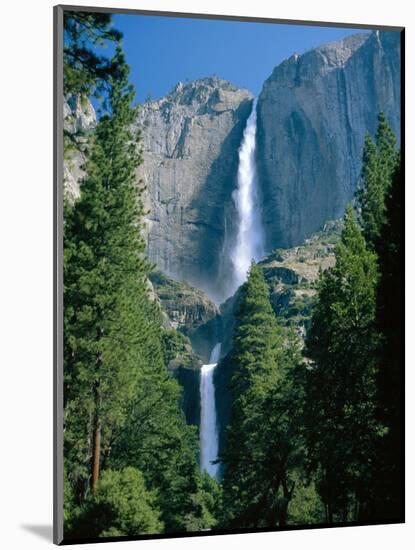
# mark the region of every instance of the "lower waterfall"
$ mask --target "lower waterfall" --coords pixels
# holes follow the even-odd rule
[[[209,363],[202,366],[201,371],[200,387],[201,409],[200,436],[200,468],[216,479],[219,465],[211,462],[216,460],[218,452],[218,438],[216,420],[215,389],[213,381],[214,371],[220,357],[221,347],[221,343],[217,343],[214,347],[210,355]]]

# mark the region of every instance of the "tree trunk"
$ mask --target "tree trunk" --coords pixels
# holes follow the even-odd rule
[[[287,521],[287,517],[288,503],[286,499],[284,499],[284,501],[281,506],[280,508],[279,515],[279,526],[281,527],[286,526]]]
[[[333,511],[331,503],[329,503],[328,506],[328,523],[332,524],[333,522]]]
[[[92,466],[91,489],[93,494],[95,494],[99,478],[100,470],[101,448],[101,423],[99,418],[97,417],[94,432],[93,448],[92,461]]]
[[[94,495],[96,493],[100,472],[101,450],[101,407],[102,399],[100,389],[100,382],[98,378],[94,385],[93,390],[95,406],[94,415],[93,443],[92,456],[92,462],[91,490]],[[100,372],[102,365],[102,355],[100,354],[97,358],[97,372]],[[101,328],[98,332],[97,339],[102,338],[103,331]]]
[[[287,522],[288,511],[288,507],[293,495],[295,484],[293,481],[291,488],[289,490],[286,477],[283,477],[282,483],[283,491],[284,496],[281,503],[279,518],[279,526],[285,526]]]

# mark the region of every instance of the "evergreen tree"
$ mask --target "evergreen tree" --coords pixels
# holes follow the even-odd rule
[[[191,529],[195,525],[210,527],[214,520],[207,510],[206,494],[197,464],[197,439],[194,429],[186,426],[184,416],[179,407],[181,395],[177,382],[170,377],[165,366],[166,352],[163,345],[162,322],[159,306],[149,298],[147,277],[151,267],[144,255],[145,245],[142,233],[143,204],[142,199],[143,187],[136,183],[136,167],[140,164],[139,135],[132,129],[136,111],[130,106],[134,92],[128,81],[128,67],[119,48],[113,61],[117,66],[117,78],[110,78],[109,113],[100,119],[85,169],[87,175],[81,184],[81,196],[72,208],[66,204],[65,215],[64,269],[65,407],[65,453],[68,498],[72,498],[72,508],[81,510],[80,521],[96,507],[101,469],[119,471],[132,467],[142,473],[145,484],[156,495],[154,499],[166,531]],[[72,521],[73,532],[78,532],[81,527]]]
[[[156,504],[155,494],[146,489],[142,473],[134,468],[128,467],[120,471],[108,470],[104,471],[95,494],[88,497],[76,522],[74,529],[69,531],[67,535],[68,539],[125,536],[136,536],[142,534],[154,534],[163,531],[163,526],[159,518],[160,513],[157,509]]]
[[[111,114],[103,116],[98,125],[91,153],[86,166],[87,175],[83,181],[81,196],[73,208],[66,208],[64,244],[64,311],[65,456],[73,464],[68,473],[77,484],[77,496],[85,494],[87,480],[94,492],[98,482],[102,451],[107,452],[107,442],[113,428],[125,420],[125,406],[137,385],[140,373],[138,367],[144,361],[140,353],[146,337],[150,336],[154,322],[142,319],[148,302],[146,276],[149,266],[143,256],[144,242],[140,232],[140,223],[143,212],[141,197],[142,189],[135,184],[135,170],[141,161],[138,145],[138,136],[130,130],[136,111],[130,107],[134,92],[128,83],[128,68],[119,48],[112,63],[117,64],[120,77],[111,80],[110,100]],[[156,352],[153,360],[158,361]],[[162,352],[159,344],[159,357]]]
[[[110,79],[117,79],[119,66],[116,58],[109,58],[97,53],[97,47],[112,45],[118,46],[122,37],[121,33],[112,27],[112,15],[104,13],[78,12],[64,12],[64,46],[63,50],[64,70],[64,94],[80,94],[86,97],[93,94],[98,95],[108,88]]]
[[[378,127],[376,135],[376,142],[374,142],[369,134],[366,135],[363,149],[362,170],[362,185],[357,194],[358,201],[361,211],[360,220],[364,236],[369,247],[373,250],[379,239],[381,228],[385,221],[385,197],[390,187],[392,175],[396,167],[398,159],[396,151],[396,138],[386,121],[385,115],[381,112],[378,118]]]
[[[236,316],[236,327],[231,361],[235,367],[231,381],[233,396],[230,423],[226,432],[225,447],[221,457],[224,464],[223,499],[224,516],[223,523],[229,527],[256,527],[284,525],[286,521],[288,504],[293,494],[293,485],[289,470],[296,448],[296,433],[294,427],[294,401],[295,389],[287,383],[287,372],[299,358],[295,345],[284,340],[269,300],[269,290],[260,266],[252,265],[247,282],[243,285],[239,307]]]
[[[168,376],[166,370],[158,372],[149,373],[143,376],[134,398],[130,403],[128,410],[128,421],[114,436],[111,446],[111,453],[107,461],[110,467],[120,469],[129,465],[141,470],[150,489],[157,491],[157,504],[161,512],[161,518],[167,532],[191,530],[195,524],[200,524],[202,529],[213,526],[203,502],[203,484],[197,461],[198,444],[195,428],[185,424],[184,413],[178,408],[181,395],[177,382]]]
[[[367,244],[377,255],[380,280],[377,290],[376,305],[376,325],[374,329],[379,338],[373,352],[378,365],[377,388],[377,418],[382,427],[376,442],[376,459],[372,484],[372,500],[366,514],[366,519],[394,519],[401,517],[401,437],[402,362],[401,339],[401,314],[402,292],[400,284],[402,269],[401,195],[402,197],[400,162],[400,155],[396,151],[396,138],[389,126],[383,113],[380,113],[375,145],[369,138],[366,139],[363,159],[363,187],[359,192],[362,225]]]
[[[318,491],[326,507],[326,518],[327,522],[357,520],[362,516],[370,498],[370,480],[374,457],[374,441],[377,435],[378,425],[375,419],[376,377],[376,359],[373,353],[376,336],[374,331],[375,309],[375,298],[377,275],[375,254],[367,249],[363,235],[354,220],[352,208],[347,207],[341,241],[336,250],[336,265],[320,275],[317,303],[312,318],[312,324],[308,338],[306,352],[312,363],[306,378],[306,397],[304,421],[308,452],[309,469],[315,476]]]
[[[403,374],[403,351],[402,347],[403,311],[402,307],[403,297],[402,277],[403,273],[402,234],[403,225],[402,203],[403,193],[401,169],[398,164],[392,179],[392,183],[386,198],[386,211],[385,222],[381,229],[380,236],[376,246],[379,256],[380,278],[377,293],[376,327],[381,337],[377,353],[379,364],[378,377],[377,416],[384,428],[377,446],[377,465],[375,495],[373,504],[372,517],[376,519],[393,520],[402,518],[403,475],[402,466],[402,440],[403,436],[402,427],[403,394],[402,390]]]
[[[393,175],[399,163],[399,155],[396,150],[397,139],[394,133],[388,124],[386,117],[383,111],[378,114],[378,126],[376,134],[376,143],[379,159],[380,175],[384,182],[385,193],[389,190]]]

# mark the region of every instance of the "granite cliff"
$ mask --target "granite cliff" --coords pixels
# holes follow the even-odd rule
[[[63,115],[65,142],[64,175],[63,173],[64,188],[66,195],[70,201],[74,201],[79,197],[80,191],[80,182],[84,174],[83,168],[86,158],[88,145],[90,136],[96,125],[97,120],[94,108],[88,98],[76,94],[65,98],[63,108]]]
[[[379,111],[384,111],[391,126],[399,136],[400,118],[400,33],[377,32],[361,33],[289,58],[276,67],[265,83],[258,99],[257,164],[267,251],[280,247],[296,246],[322,227],[327,220],[341,217],[346,203],[352,199],[359,180],[363,140],[366,132],[375,133]],[[146,234],[149,257],[159,271],[177,280],[184,280],[206,292],[211,300],[220,303],[227,297],[223,282],[227,274],[227,247],[236,231],[237,218],[232,196],[236,183],[238,153],[245,125],[253,104],[253,94],[215,76],[186,83],[178,83],[168,95],[157,100],[147,101],[139,108],[136,124],[141,131],[144,161],[137,174],[147,185],[147,207]],[[79,185],[88,137],[96,122],[92,104],[76,96],[65,101],[65,129],[76,136],[78,147],[67,155],[64,178],[67,191],[75,198],[79,195]]]
[[[341,217],[346,203],[352,199],[359,179],[363,141],[366,132],[375,134],[378,113],[383,110],[393,130],[399,137],[400,123],[400,33],[374,31],[353,35],[342,40],[310,50],[302,55],[294,55],[276,67],[264,85],[258,100],[258,123],[257,146],[260,186],[263,196],[263,216],[268,250],[278,247],[290,247],[300,243],[313,232],[321,228],[325,221]]]
[[[179,331],[190,339],[193,349],[204,361],[208,362],[211,349],[221,336],[221,317],[219,309],[202,290],[191,286],[187,282],[174,280],[159,272],[152,272],[149,277],[153,290],[168,321],[168,328]]]
[[[236,183],[238,160],[238,151],[246,121],[251,111],[253,98],[250,92],[236,88],[230,83],[215,77],[211,77],[184,84],[180,82],[170,94],[156,101],[146,102],[140,110],[137,123],[142,130],[142,142],[144,162],[138,173],[147,185],[149,214],[148,219],[148,254],[158,269],[175,278],[185,279],[195,286],[202,288],[219,301],[222,297],[218,291],[217,277],[220,270],[220,260],[226,232],[234,231],[235,213],[231,195]]]

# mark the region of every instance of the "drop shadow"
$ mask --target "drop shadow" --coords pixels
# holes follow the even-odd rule
[[[40,525],[32,524],[34,525],[24,524],[26,525],[21,525],[22,529],[33,534],[38,536],[40,538],[49,542],[53,542],[53,529],[52,525],[38,524]]]

